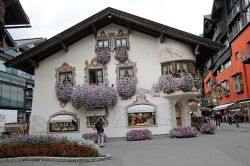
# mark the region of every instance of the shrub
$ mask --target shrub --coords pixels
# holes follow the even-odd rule
[[[200,128],[201,133],[206,134],[215,134],[215,125],[208,123],[204,123],[206,124],[202,124],[202,126]]]
[[[164,75],[160,77],[159,82],[159,86],[162,91],[163,89],[163,92],[168,94],[172,93],[176,91],[177,82],[176,78],[169,74],[165,75]]]
[[[87,140],[92,140],[97,143],[98,141],[97,133],[86,133],[84,134],[83,134],[82,138],[86,139]],[[104,142],[108,141],[107,140],[107,136],[108,135],[104,134]]]
[[[20,136],[11,138],[2,142],[0,148],[0,158],[18,157],[35,156],[41,156],[64,157],[96,157],[101,155],[96,147],[85,143],[86,141],[81,140],[83,141],[77,140],[79,141],[74,141],[70,140],[65,137],[59,138],[60,137],[46,136],[30,136],[26,135],[24,136]]]
[[[126,136],[128,141],[142,140],[149,139],[151,138],[152,132],[147,129],[142,129],[138,130],[134,130],[128,131]]]
[[[72,99],[72,105],[76,108],[78,108],[83,107],[87,109],[102,108],[107,107],[111,107],[115,105],[118,99],[118,97],[117,93],[115,89],[106,85],[101,84],[97,85],[91,85],[85,84],[81,86],[77,86],[73,92]]]
[[[73,91],[73,87],[71,83],[67,83],[69,84],[57,84],[55,87],[56,95],[58,100],[64,103],[66,103],[71,100],[72,93]]]
[[[169,133],[171,139],[172,138],[188,138],[197,136],[198,132],[196,128],[191,126],[179,126],[176,128],[171,129]]]
[[[121,99],[125,99],[125,100],[133,96],[136,92],[136,80],[133,78],[127,77],[125,77],[121,79],[116,82],[117,91],[118,93],[121,98]]]
[[[97,58],[98,62],[99,62],[104,65],[110,62],[111,57],[110,52],[110,50],[108,49],[98,49],[97,51],[96,49]]]
[[[190,74],[184,74],[186,75],[182,75],[179,82],[179,89],[183,91],[183,92],[187,92],[191,91],[194,85],[194,77]]]
[[[120,47],[116,49],[115,54],[115,59],[119,61],[119,62],[123,62],[128,60],[128,53],[127,48],[123,47]]]

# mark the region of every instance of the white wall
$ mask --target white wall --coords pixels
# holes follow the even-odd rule
[[[19,111],[15,110],[10,110],[0,109],[0,132],[2,132],[6,131],[5,128],[5,127],[4,123],[8,123],[17,122],[17,112]]]
[[[60,67],[65,62],[76,68],[76,85],[80,85],[84,83],[84,65],[85,59],[89,61],[96,56],[94,51],[95,49],[95,39],[94,35],[90,35],[70,46],[68,52],[61,51],[40,62],[39,67],[35,69],[35,84],[31,117],[31,121],[30,134],[47,134],[47,122],[50,115],[63,110],[76,113],[80,120],[80,132],[72,133],[68,135],[72,136],[81,137],[82,134],[88,132],[94,132],[93,129],[86,127],[85,109],[76,110],[69,102],[65,108],[61,108],[57,99],[54,88],[56,80],[55,74],[56,74],[55,68]],[[165,43],[160,43],[159,39],[134,31],[133,30],[129,36],[130,47],[129,54],[129,60],[137,63],[136,67],[138,70],[137,76],[138,80],[138,88],[142,88],[148,90],[152,89],[153,84],[158,81],[161,74],[161,62],[172,60],[171,57],[165,57],[164,47],[172,47],[183,54],[182,58],[194,60],[195,59],[190,48],[185,44],[173,40],[167,39]],[[115,107],[109,109],[109,124],[105,131],[110,137],[125,137],[126,131],[132,129],[127,127],[126,106],[132,103],[136,99],[134,97],[129,100],[119,100]],[[173,106],[167,98],[159,97],[153,97],[149,94],[146,95],[149,101],[157,106],[157,126],[148,128],[155,134],[164,134],[169,132],[169,130],[173,125],[173,118],[172,111],[175,111]],[[118,61],[114,59],[114,55],[112,52],[111,60],[108,64],[108,79],[110,84],[115,84],[116,80],[116,75],[115,71]],[[117,25],[111,24],[98,31],[98,35],[103,29],[107,35],[110,32],[115,32],[117,35],[119,28],[126,32],[126,29]]]

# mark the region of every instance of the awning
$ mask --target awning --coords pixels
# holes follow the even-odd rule
[[[86,111],[86,117],[95,116],[105,116],[106,115],[105,110],[106,109],[102,109],[100,110],[96,110]]]
[[[135,113],[150,112],[154,112],[155,110],[155,108],[153,106],[149,105],[141,104],[143,105],[138,105],[132,106],[128,108],[128,113]]]
[[[237,104],[235,103],[227,103],[229,104],[220,105],[213,108],[213,110],[219,110],[226,109],[230,106],[234,104]]]
[[[241,104],[250,104],[250,100],[247,100],[239,102]]]
[[[60,115],[56,116],[52,118],[51,117],[51,122],[55,123],[58,122],[69,122],[76,121],[72,115]]]

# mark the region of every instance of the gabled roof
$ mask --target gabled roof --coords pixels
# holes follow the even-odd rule
[[[97,31],[107,25],[113,23],[122,26],[126,27],[130,30],[135,30],[148,35],[164,40],[164,38],[171,38],[191,45],[193,49],[198,48],[200,53],[197,57],[199,57],[196,62],[199,64],[203,64],[213,55],[220,49],[224,46],[219,43],[213,42],[209,40],[171,27],[137,16],[115,9],[109,7],[77,24],[66,30],[49,39],[43,43],[29,50],[7,62],[6,63],[7,66],[19,69],[29,73],[34,73],[34,62],[36,64],[42,60],[72,44],[91,34],[96,34]]]

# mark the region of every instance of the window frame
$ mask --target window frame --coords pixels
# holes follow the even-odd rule
[[[229,97],[230,95],[230,90],[229,81],[227,80],[225,80],[221,82],[221,87],[223,92],[223,96],[225,97]],[[225,88],[224,85],[223,84],[225,84]]]
[[[96,46],[97,44],[96,48],[99,49],[107,49],[107,48],[110,49],[110,41],[107,37],[106,39],[97,39],[96,44],[97,42]],[[108,42],[108,46],[106,47],[105,46],[104,42],[105,43],[106,40]],[[99,43],[101,42],[102,43],[102,47],[100,47]]]
[[[75,74],[76,76],[75,71],[75,67],[69,66],[69,64],[65,62],[61,65],[61,66],[55,69],[56,71],[56,76],[55,74],[56,80],[56,84],[61,84],[60,79],[60,75],[66,73],[71,73],[71,81],[72,85],[75,85]]]
[[[101,84],[99,83],[103,84],[104,82],[104,72],[103,68],[92,68],[88,69],[88,83],[91,84]],[[100,70],[102,74],[101,76],[102,80],[103,81],[96,83],[98,82],[93,83],[95,82],[90,82],[90,77],[91,79],[90,74],[91,70],[93,72],[94,70],[95,74],[95,78],[96,76],[95,80],[98,81],[98,76],[99,78],[98,73]]]
[[[118,67],[118,79],[121,79],[125,77],[126,76],[121,77],[121,69],[126,69],[124,70],[132,69],[132,76],[128,76],[131,78],[135,78],[134,66],[122,66]],[[126,71],[125,70],[125,72],[126,72]],[[129,74],[129,73],[128,72],[128,74]]]
[[[242,73],[237,73],[232,76],[234,85],[234,92],[237,93],[243,93],[244,91],[244,82]]]

